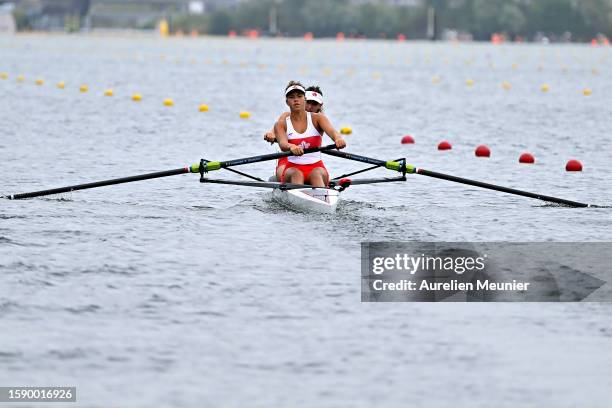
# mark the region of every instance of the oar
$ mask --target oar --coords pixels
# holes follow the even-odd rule
[[[288,151],[286,152],[282,152],[238,159],[220,162],[215,162],[213,161],[205,163],[205,167],[204,172],[217,170],[224,168],[247,164],[278,159],[284,157],[292,156],[292,152]],[[335,144],[325,146],[305,149],[304,150],[304,154],[308,153],[329,151],[337,148]]]
[[[2,196],[0,198],[4,198],[14,200],[66,193],[73,191],[88,189],[118,184],[171,176],[189,173],[200,173],[200,162],[193,165],[171,170],[162,171],[120,178],[87,183],[31,192]],[[269,154],[238,159],[222,162],[206,162],[204,171],[211,171],[234,166],[278,159],[278,158],[291,156],[292,152],[278,152],[280,153]],[[306,153],[335,149],[336,145],[328,145],[328,146],[306,149],[303,151]]]
[[[541,200],[554,203],[566,205],[572,207],[594,207],[594,205],[564,199],[520,190],[492,184],[464,178],[459,177],[418,168],[412,165],[406,165],[404,170],[401,163],[396,161],[385,161],[362,156],[340,151],[325,151],[324,153],[330,155],[347,159],[371,164],[400,172],[405,170],[408,173],[413,173],[436,178],[483,188],[502,192]]]

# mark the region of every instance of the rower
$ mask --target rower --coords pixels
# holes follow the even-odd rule
[[[295,184],[309,184],[315,187],[325,187],[329,180],[329,175],[321,159],[321,152],[316,152],[304,154],[304,149],[322,146],[322,135],[324,131],[334,142],[337,148],[341,149],[345,147],[346,143],[340,134],[332,125],[328,118],[323,113],[312,113],[306,111],[306,90],[298,81],[290,81],[285,90],[286,102],[290,109],[290,113],[285,120],[278,121],[275,125],[275,132],[276,138],[282,151],[290,151],[294,156],[289,156],[285,169],[281,176],[281,182],[287,182]]]
[[[318,113],[322,112],[323,106],[323,95],[319,86],[313,85],[306,88],[306,111],[309,112]],[[275,180],[280,181],[283,172],[287,163],[287,157],[278,159],[275,174]],[[272,144],[276,142],[276,137],[274,133],[274,125],[264,136],[264,140]],[[277,121],[285,121],[287,116],[289,116],[289,112],[283,112]]]

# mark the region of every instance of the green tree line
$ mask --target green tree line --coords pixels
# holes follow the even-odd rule
[[[349,36],[364,36],[369,38],[392,37],[403,34],[410,38],[426,38],[427,9],[432,6],[437,12],[438,33],[445,28],[471,33],[477,40],[488,40],[492,33],[502,32],[512,36],[531,38],[538,33],[558,38],[570,31],[574,40],[589,40],[599,33],[612,37],[612,0],[426,0],[419,6],[396,6],[383,3],[356,4],[346,0],[261,0],[244,2],[231,9],[222,9],[199,16],[174,16],[171,22],[174,30],[197,30],[203,33],[225,35],[232,29],[239,33],[244,30],[255,29],[267,34],[270,24],[270,10],[275,7],[278,32],[284,35],[299,36],[311,31],[315,37],[330,37],[342,32]]]

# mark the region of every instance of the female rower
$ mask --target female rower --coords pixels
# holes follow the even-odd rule
[[[298,81],[290,81],[285,90],[286,102],[290,109],[290,113],[285,120],[278,121],[275,125],[275,132],[276,138],[282,151],[290,151],[294,155],[288,157],[288,161],[281,177],[281,182],[288,182],[296,184],[309,184],[315,187],[325,187],[328,182],[329,176],[321,158],[321,152],[304,153],[304,149],[322,146],[322,135],[324,131],[334,142],[337,148],[341,149],[345,147],[346,143],[338,131],[334,129],[328,118],[323,113],[312,113],[306,111],[305,89]]]
[[[319,86],[309,86],[306,90],[306,112],[321,113],[323,109],[323,95]],[[275,173],[277,182],[280,180],[287,163],[287,157],[278,159]],[[264,140],[272,143],[276,142],[276,137],[274,133],[274,125],[271,130],[265,133]],[[289,112],[283,112],[277,121],[285,121],[287,116],[289,116]]]

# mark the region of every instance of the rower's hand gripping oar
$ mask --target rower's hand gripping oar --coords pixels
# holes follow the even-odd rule
[[[417,174],[483,188],[521,196],[538,199],[544,201],[560,204],[572,207],[596,207],[593,205],[564,199],[525,191],[473,180],[417,168],[402,161],[385,161],[340,151],[325,151],[324,153],[330,155],[347,159],[366,163],[404,173]]]
[[[190,173],[200,173],[202,167],[200,163],[176,169],[138,175],[94,182],[31,192],[1,196],[0,197],[13,200],[60,194],[75,191],[125,183]],[[221,162],[204,162],[204,172],[241,165],[278,159],[278,158],[291,156],[292,152],[279,152],[281,153],[270,154],[250,157]],[[303,153],[308,153],[320,151],[327,151],[336,148],[335,144],[321,147],[305,149]]]

